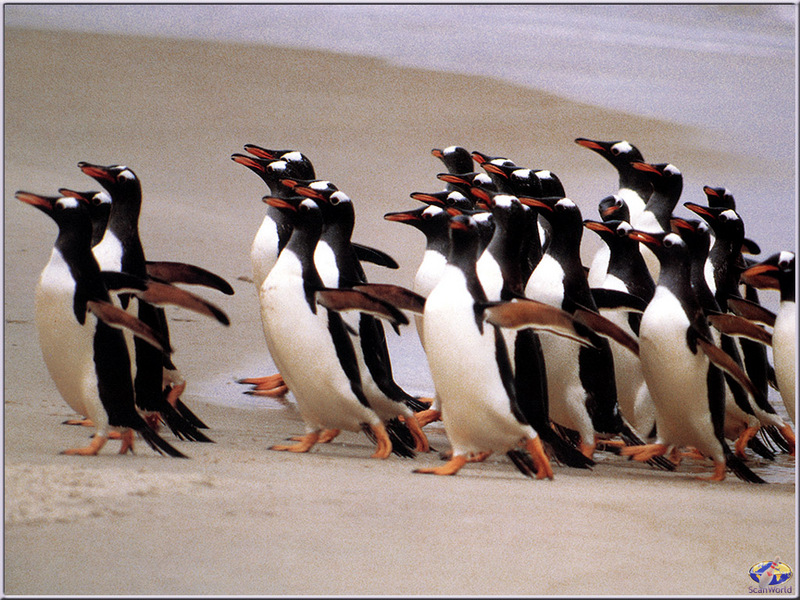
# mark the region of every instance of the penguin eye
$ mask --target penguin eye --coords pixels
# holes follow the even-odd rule
[[[620,150],[616,146],[612,146],[611,149],[611,153],[616,156],[620,154]]]
[[[335,206],[339,204],[340,202],[339,198],[335,195],[333,195],[330,197],[330,201],[329,201],[332,206]]]

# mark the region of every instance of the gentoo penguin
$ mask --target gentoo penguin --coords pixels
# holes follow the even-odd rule
[[[541,336],[547,375],[551,419],[556,423],[578,433],[580,437],[580,448],[587,457],[592,457],[596,446],[595,434],[619,434],[631,443],[641,443],[640,436],[634,432],[620,414],[615,381],[613,356],[607,338],[598,338],[590,348],[552,336]],[[525,296],[564,310],[570,314],[595,315],[607,323],[598,313],[580,258],[580,248],[583,226],[580,210],[569,198],[553,198],[545,199],[519,198],[526,204],[540,209],[543,217],[549,221],[553,231],[552,240],[540,262],[526,283]],[[619,335],[619,339],[625,339],[629,349],[635,346],[635,341],[610,324],[609,335]]]
[[[291,214],[293,221],[292,235],[260,289],[260,302],[264,327],[269,329],[270,350],[297,402],[298,408],[306,426],[306,433],[295,445],[273,445],[272,449],[306,453],[317,443],[323,430],[363,430],[377,440],[378,447],[373,458],[387,458],[393,451],[407,455],[413,455],[411,448],[400,448],[393,445],[382,418],[371,408],[363,390],[356,352],[346,325],[340,314],[319,304],[317,294],[325,287],[315,264],[314,253],[323,229],[323,215],[318,205],[309,198],[296,203],[268,196],[264,201]]]
[[[662,163],[654,164],[642,162],[632,162],[633,169],[647,175],[653,187],[653,191],[646,203],[644,209],[638,217],[631,217],[631,223],[636,230],[652,233],[670,232],[670,220],[674,211],[683,189],[683,176],[679,169],[670,163]],[[657,282],[660,263],[646,244],[641,250],[653,278]]]
[[[784,251],[773,255],[761,262],[746,269],[741,276],[742,280],[754,287],[765,289],[778,289],[780,293],[780,303],[774,324],[772,343],[774,366],[778,388],[790,419],[796,424],[796,395],[796,372],[797,316],[795,298],[796,289],[795,268],[795,256],[793,252]]]
[[[761,425],[745,389],[730,375],[725,374],[726,383],[725,396],[725,425],[724,430],[726,438],[735,441],[735,452],[741,458],[745,458],[744,449],[748,445],[756,452],[765,458],[774,459],[774,454],[754,436],[759,430]],[[672,230],[683,238],[689,252],[691,269],[690,284],[707,318],[713,323],[721,314],[720,307],[706,280],[705,270],[710,244],[710,230],[705,222],[698,220],[690,220],[674,217],[672,221]],[[713,342],[729,354],[739,367],[743,368],[741,357],[737,347],[726,334],[712,328]],[[761,334],[765,343],[771,343],[765,330],[752,326],[754,336]],[[750,332],[751,323],[744,321]],[[732,315],[725,315],[729,319],[737,319]],[[770,425],[768,420],[764,425]]]
[[[418,469],[414,472],[441,475],[453,475],[472,459],[478,459],[492,452],[505,452],[524,474],[538,478],[553,478],[553,471],[538,434],[526,420],[518,406],[512,367],[500,329],[484,319],[488,303],[476,271],[479,248],[479,233],[477,224],[471,216],[461,215],[450,219],[452,241],[447,265],[438,284],[425,301],[424,308],[426,353],[435,387],[442,406],[442,417],[445,430],[452,447],[452,457],[444,466]],[[544,314],[563,313],[537,303],[535,308]],[[518,447],[523,442],[529,454],[522,453]]]
[[[357,335],[356,352],[359,361],[363,390],[372,407],[386,418],[402,416],[414,437],[417,450],[428,451],[427,439],[418,428],[413,412],[428,408],[429,400],[414,397],[401,388],[394,379],[391,361],[382,322],[368,313],[361,313],[345,319]],[[355,219],[355,213],[351,199],[329,182],[322,181],[296,185],[293,190],[316,201],[322,213],[324,226],[313,257],[323,283],[330,288],[347,288],[368,282],[351,242]]]
[[[715,296],[721,311],[728,312],[730,298],[741,298],[740,276],[746,265],[741,251],[745,237],[743,221],[736,211],[720,207],[706,207],[688,202],[684,206],[704,219],[715,233],[716,238],[706,264],[712,264]],[[768,396],[771,369],[765,344],[741,336],[735,340],[731,338],[723,338],[724,348],[730,355],[736,352],[735,347],[738,343],[743,365],[748,376],[759,392],[753,399],[753,408],[762,424],[771,424],[779,431],[780,435],[767,428],[766,431],[774,442],[788,452],[794,451],[794,438],[790,427],[778,416],[768,400]]]
[[[82,162],[77,165],[83,172],[96,180],[111,195],[112,203],[106,231],[101,241],[92,250],[102,270],[126,273],[141,278],[148,278],[148,266],[139,236],[138,225],[142,197],[140,182],[132,170],[123,165],[103,166]],[[213,441],[202,433],[187,413],[183,414],[178,410],[177,397],[185,386],[185,382],[175,368],[168,356],[138,339],[133,339],[135,404],[156,423],[162,419],[176,436],[194,441],[208,442]],[[168,338],[168,327],[164,309],[137,298],[121,294],[118,298],[124,309],[130,304],[131,309],[143,322],[160,331]],[[214,306],[214,318],[227,325],[227,316]]]
[[[662,263],[655,295],[644,312],[640,327],[640,358],[646,381],[655,405],[657,438],[654,444],[622,448],[621,453],[642,461],[668,453],[677,460],[680,447],[692,447],[714,461],[714,473],[709,480],[720,481],[724,479],[727,466],[746,482],[765,483],[732,453],[725,440],[723,431],[725,411],[723,369],[733,373],[736,364],[713,343],[710,328],[690,282],[691,270],[689,253],[685,242],[675,233],[649,233],[634,231],[631,236],[650,247]],[[711,369],[712,362],[721,369]]]
[[[138,432],[155,451],[177,457],[186,457],[160,437],[136,411],[128,350],[121,327],[134,331],[138,338],[162,351],[167,351],[168,342],[150,327],[111,304],[109,293],[90,245],[92,229],[88,208],[81,200],[70,197],[48,197],[17,191],[16,198],[47,213],[58,224],[58,234],[49,262],[42,271],[35,293],[35,319],[41,348],[47,368],[60,394],[72,409],[92,420],[97,431],[87,447],[64,450],[62,454],[97,455],[113,431],[121,433],[122,443],[120,453],[133,452],[134,431]]]
[[[531,223],[526,219],[528,208],[523,205],[516,196],[500,193],[489,194],[480,189],[475,191],[490,209],[495,223],[494,234],[488,246],[481,252],[475,268],[482,288],[488,301],[507,301],[524,298],[524,287],[526,282],[525,255],[527,248],[523,243],[523,239],[530,236]],[[502,331],[513,372],[518,406],[527,421],[534,427],[548,447],[553,450],[560,461],[570,466],[585,467],[594,464],[556,434],[551,425],[549,415],[547,377],[540,339],[537,333],[531,329],[513,330],[507,329]]]
[[[610,220],[600,221],[584,220],[584,227],[598,234],[609,250],[604,278],[597,287],[592,287],[593,295],[597,295],[598,290],[615,290],[640,298],[646,305],[651,300],[655,290],[655,285],[639,250],[639,244],[628,237],[633,227],[625,220]],[[617,397],[621,412],[636,430],[649,437],[655,424],[655,412],[643,375],[639,358],[617,344],[612,344],[611,349],[614,361]],[[638,337],[641,312],[627,311],[600,308],[600,313],[634,337]],[[627,207],[621,197],[611,197],[618,199],[623,207],[616,212],[620,216],[627,216]]]

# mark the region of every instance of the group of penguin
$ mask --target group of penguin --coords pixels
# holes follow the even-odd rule
[[[768,460],[777,452],[795,453],[794,431],[767,400],[768,386],[778,389],[790,419],[794,419],[796,323],[794,253],[785,250],[757,263],[758,245],[747,237],[732,194],[724,188],[704,186],[708,204],[683,203],[699,220],[673,216],[683,188],[682,173],[671,163],[647,163],[638,149],[627,141],[609,142],[577,138],[576,143],[605,157],[619,173],[619,190],[598,202],[599,220],[585,220],[554,172],[518,166],[510,159],[452,146],[431,151],[445,166],[438,191],[410,193],[422,206],[385,214],[385,220],[411,225],[425,234],[425,251],[411,288],[367,281],[363,261],[396,270],[398,263],[385,252],[352,241],[356,213],[351,199],[332,182],[318,178],[310,159],[297,150],[271,150],[250,143],[230,158],[258,175],[267,186],[266,213],[250,250],[265,342],[279,373],[240,380],[255,387],[251,393],[281,398],[291,391],[306,432],[271,449],[303,453],[345,431],[363,431],[376,445],[374,458],[409,457],[432,450],[423,427],[441,420],[450,446],[444,463],[414,472],[453,476],[466,464],[502,452],[526,476],[553,479],[552,461],[572,468],[592,468],[597,450],[609,451],[673,471],[685,456],[712,460],[714,481],[724,480],[728,468],[746,482],[765,482],[747,466],[746,448]],[[65,454],[97,454],[111,436],[122,438],[120,453],[132,452],[135,432],[160,454],[186,457],[158,432],[163,422],[178,439],[210,443],[205,424],[179,399],[186,384],[172,359],[165,305],[178,305],[228,325],[224,311],[176,284],[199,285],[230,295],[234,289],[221,277],[192,264],[146,260],[138,232],[142,184],[130,168],[79,163],[78,167],[104,189],[85,193],[61,187],[55,197],[17,191],[16,198],[45,212],[58,225],[58,237],[35,291],[35,321],[46,366],[61,396],[82,418],[72,422],[97,428],[89,446],[65,450]],[[435,388],[433,398],[415,397],[395,382],[384,323],[398,333],[413,317]],[[587,269],[581,262],[581,242],[586,228],[604,241]],[[758,288],[780,292],[780,308],[776,314],[759,304]]]
[[[590,468],[600,448],[673,471],[685,456],[713,461],[712,481],[724,480],[728,468],[746,482],[765,482],[748,467],[745,447],[769,460],[779,451],[795,455],[793,426],[778,415],[767,399],[768,386],[777,388],[793,420],[796,332],[794,254],[784,250],[759,263],[746,255],[761,252],[745,232],[730,191],[706,185],[707,205],[683,204],[700,219],[673,216],[683,188],[681,171],[670,163],[647,163],[638,149],[627,141],[609,142],[577,138],[576,143],[605,157],[619,172],[619,190],[599,202],[600,220],[585,220],[554,172],[517,166],[512,160],[454,146],[431,151],[445,166],[439,191],[410,193],[423,206],[385,214],[385,220],[411,225],[425,234],[425,252],[411,288],[367,281],[362,261],[397,269],[397,263],[383,252],[352,242],[355,214],[352,200],[332,182],[318,178],[308,157],[296,150],[273,150],[250,144],[230,158],[257,174],[268,187],[266,214],[250,249],[266,344],[279,373],[240,380],[256,387],[249,393],[283,398],[291,390],[306,432],[271,449],[303,453],[336,437],[341,430],[364,431],[376,444],[375,459],[431,450],[422,427],[441,420],[450,446],[443,464],[414,472],[453,476],[466,464],[503,452],[525,476],[553,479],[551,460],[573,468]],[[435,389],[434,398],[413,397],[395,382],[383,323],[396,330],[414,318]],[[604,243],[587,269],[580,260],[583,229],[597,233]],[[757,288],[780,291],[780,309],[776,315],[759,304]],[[772,346],[773,366],[765,346]]]
[[[163,422],[179,440],[213,442],[202,430],[209,429],[180,398],[187,384],[171,359],[172,350],[164,306],[180,306],[228,325],[228,316],[214,304],[173,284],[188,284],[208,287],[229,295],[235,291],[223,278],[192,264],[146,260],[139,235],[139,218],[142,198],[141,183],[131,169],[121,165],[103,166],[80,162],[78,168],[102,186],[102,191],[79,191],[61,187],[56,195],[42,195],[18,190],[15,198],[44,212],[57,224],[58,232],[50,258],[40,276],[35,293],[35,322],[44,362],[62,398],[82,418],[69,420],[64,423],[95,427],[89,446],[67,449],[62,454],[97,455],[110,437],[121,438],[121,455],[133,450],[136,432],[157,452],[174,457],[187,457],[158,433]]]

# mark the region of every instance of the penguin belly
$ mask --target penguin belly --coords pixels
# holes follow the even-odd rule
[[[508,396],[499,373],[495,357],[494,328],[484,323],[484,335],[479,332],[473,308],[474,303],[466,288],[454,294],[449,287],[440,285],[428,297],[425,307],[425,347],[435,388],[442,407],[442,421],[455,455],[485,452],[506,452],[525,438],[537,436],[532,428],[519,422],[512,413]],[[456,278],[461,276],[448,269],[442,279],[449,276]]]
[[[98,320],[91,314],[87,314],[84,326],[77,322],[73,308],[73,301],[75,290],[75,282],[69,275],[68,267],[59,254],[54,253],[48,266],[43,273],[35,293],[35,320],[41,349],[47,369],[63,399],[75,412],[91,419],[102,433],[108,433],[108,416],[100,400],[98,389],[98,376],[95,369],[94,352],[94,336]]]
[[[790,419],[794,422],[796,418],[795,413],[796,408],[795,401],[796,386],[795,379],[796,351],[797,336],[796,331],[797,324],[796,303],[784,301],[780,304],[775,323],[773,334],[773,357],[775,373],[779,390]]]
[[[312,312],[304,293],[299,261],[290,253],[273,268],[260,290],[262,320],[271,340],[271,351],[285,381],[294,394],[301,414],[307,425],[315,429],[332,428],[359,431],[364,423],[377,425],[380,421],[373,411],[359,402],[352,390],[349,379],[342,368],[328,328],[329,315],[326,309],[318,305],[316,315]],[[294,268],[281,268],[288,262],[295,262]]]
[[[657,437],[663,443],[681,447],[692,446],[716,461],[724,461],[721,444],[715,435],[710,412],[708,382],[709,361],[699,346],[693,354],[687,343],[686,333],[690,323],[678,299],[665,288],[659,287],[643,315],[640,330],[640,358],[643,372],[655,406]]]
[[[265,217],[254,238],[251,247],[250,255],[253,274],[253,280],[257,290],[259,290],[262,284],[277,261],[279,239],[277,225],[273,219],[268,216]]]
[[[448,259],[439,252],[431,250],[426,250],[423,256],[423,259],[415,275],[414,284],[413,288],[415,292],[426,298],[434,288],[441,277]],[[420,341],[424,349],[424,320],[422,315],[414,315],[415,324]]]
[[[580,344],[543,331],[540,337],[547,379],[550,419],[556,423],[579,432],[583,440],[590,441],[594,439],[594,428],[586,407],[586,394],[580,379],[579,364]],[[549,255],[545,254],[527,282],[525,293],[526,297],[560,308],[564,299],[564,273],[557,261]]]

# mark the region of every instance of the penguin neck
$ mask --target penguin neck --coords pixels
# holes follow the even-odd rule
[[[640,171],[633,168],[629,165],[619,169],[619,190],[628,189],[634,192],[646,203],[652,193],[653,188],[647,177]]]
[[[453,241],[448,259],[448,263],[456,267],[462,271],[469,291],[476,302],[486,302],[487,300],[485,293],[480,283],[477,273],[477,264],[479,248],[479,241],[477,236],[471,236],[467,239],[461,239],[461,236],[454,236]]]
[[[655,191],[650,197],[645,206],[645,211],[651,213],[663,231],[670,232],[670,220],[677,203],[680,196],[680,192],[676,193],[672,192]]]
[[[520,242],[522,221],[508,223],[498,219],[496,229],[491,241],[486,249],[494,259],[500,268],[503,279],[503,295],[508,297],[503,299],[510,299],[511,295],[524,295],[524,289],[525,279],[523,281],[521,253],[522,248]]]
[[[608,244],[610,252],[607,274],[617,277],[629,288],[629,292],[647,301],[651,299],[655,289],[655,285],[646,263],[638,248],[638,243],[632,240],[617,239]]]

